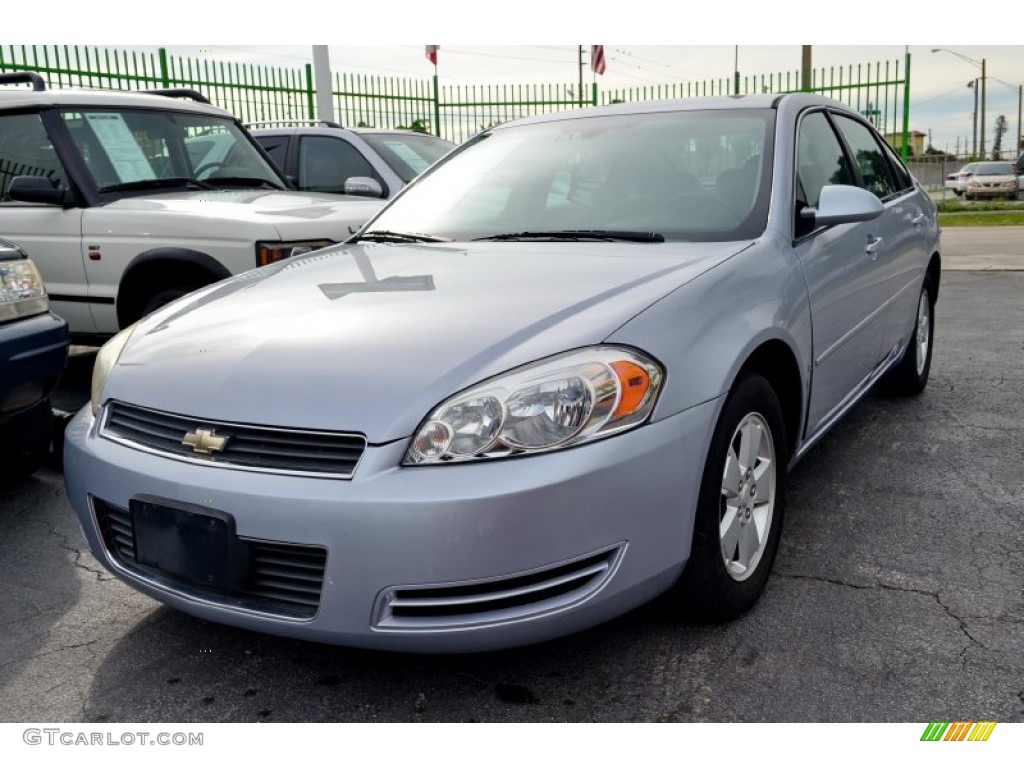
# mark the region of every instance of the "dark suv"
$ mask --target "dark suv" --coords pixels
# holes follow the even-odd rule
[[[32,472],[49,449],[51,437],[51,412],[48,398],[64,370],[68,347],[68,326],[64,320],[50,313],[47,295],[39,272],[21,249],[5,240],[0,240],[0,481]]]

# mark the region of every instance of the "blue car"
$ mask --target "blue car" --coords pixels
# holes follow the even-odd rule
[[[51,415],[49,396],[57,384],[66,364],[69,341],[67,323],[51,313],[43,281],[33,263],[19,247],[0,239],[0,481],[17,478],[33,471],[49,450],[51,438]]]
[[[868,121],[840,102],[805,94],[628,104],[533,117],[483,131],[421,174],[346,244],[291,258],[196,291],[120,332],[96,356],[91,402],[66,429],[66,490],[95,557],[131,587],[205,619],[311,640],[409,651],[475,651],[535,642],[598,624],[670,589],[685,604],[728,619],[750,609],[766,586],[783,529],[787,472],[876,382],[906,396],[923,392],[929,377],[940,263],[936,206]]]

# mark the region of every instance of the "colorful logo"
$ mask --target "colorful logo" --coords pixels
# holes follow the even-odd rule
[[[930,722],[921,737],[920,741],[987,741],[998,722],[992,721],[971,722],[965,721],[957,721],[955,722]]]

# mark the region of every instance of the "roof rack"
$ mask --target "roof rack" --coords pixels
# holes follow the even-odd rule
[[[260,121],[246,124],[246,128],[250,129],[262,127],[274,127],[304,125],[321,125],[332,128],[343,128],[343,126],[337,122],[317,119],[286,119],[282,120]]]
[[[211,104],[210,100],[204,95],[197,90],[185,88],[168,88],[166,89],[155,89],[143,91],[144,93],[175,98],[189,98],[195,101],[206,104]]]
[[[46,91],[46,84],[43,78],[35,72],[21,71],[20,72],[0,73],[0,84],[27,83],[31,83],[33,91]]]

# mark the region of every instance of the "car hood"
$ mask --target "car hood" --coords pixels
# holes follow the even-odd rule
[[[217,190],[187,190],[118,199],[104,207],[109,211],[160,212],[162,216],[174,214],[265,223],[276,226],[321,220],[341,219],[364,222],[382,208],[385,201],[353,196],[327,195],[286,190],[237,189]]]
[[[450,245],[353,245],[336,247],[246,273],[201,290],[162,309],[139,324],[108,381],[103,397],[180,414],[242,423],[363,432],[373,444],[406,437],[438,402],[485,378],[546,356],[604,341],[617,328],[663,296],[746,247],[749,243],[697,244],[483,243],[464,248]]]

